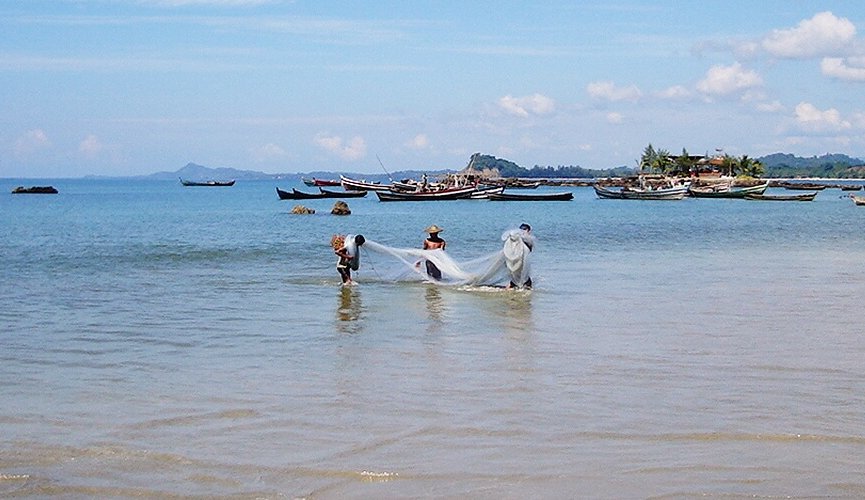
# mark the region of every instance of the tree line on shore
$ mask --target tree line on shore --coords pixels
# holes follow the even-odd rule
[[[650,143],[644,150],[635,167],[621,166],[609,169],[588,169],[578,166],[542,166],[536,165],[529,169],[521,167],[510,161],[487,155],[475,154],[473,166],[479,169],[488,168],[498,170],[501,177],[542,178],[589,178],[630,176],[640,172],[673,175],[689,175],[696,172],[714,170],[726,175],[777,178],[811,177],[865,179],[865,161],[842,154],[830,154],[805,158],[789,154],[777,153],[754,159],[747,155],[738,156],[719,154],[714,157],[691,155],[684,147],[681,154],[675,155],[664,149],[656,149]]]

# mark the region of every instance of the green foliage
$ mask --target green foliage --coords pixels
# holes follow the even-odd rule
[[[492,168],[497,169],[502,177],[541,178],[577,178],[620,177],[633,175],[636,170],[665,174],[688,173],[694,162],[684,147],[680,156],[673,157],[666,149],[655,149],[651,143],[643,151],[637,169],[621,166],[608,169],[588,169],[573,165],[545,166],[536,165],[529,169],[521,167],[513,162],[489,155],[473,154],[473,166],[477,169]],[[722,173],[733,176],[740,175],[754,177],[815,177],[865,179],[865,161],[840,154],[826,155],[820,157],[802,158],[787,154],[778,153],[759,158],[752,158],[747,155],[739,157],[727,155],[723,157]]]
[[[497,169],[501,177],[540,178],[585,178],[604,177],[625,176],[633,174],[633,169],[624,166],[611,169],[597,170],[587,169],[577,166],[534,166],[530,169],[523,168],[513,162],[488,155],[475,154],[472,158],[472,167],[481,171],[486,168]]]
[[[777,153],[760,158],[765,168],[765,177],[782,178],[809,177],[842,178],[860,179],[865,178],[865,161],[842,154],[829,154],[817,157],[804,158],[789,154]]]

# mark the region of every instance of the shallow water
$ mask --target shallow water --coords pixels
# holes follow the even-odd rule
[[[60,195],[0,195],[2,269],[0,279],[0,496],[350,497],[764,497],[864,497],[865,349],[858,316],[865,283],[861,229],[865,213],[837,190],[822,191],[813,203],[772,203],[735,200],[631,201],[597,200],[590,189],[575,188],[575,201],[561,203],[462,201],[427,203],[380,203],[374,198],[348,201],[354,214],[343,218],[328,215],[333,200],[303,201],[319,212],[309,217],[288,214],[294,202],[278,201],[273,182],[240,182],[232,188],[183,188],[177,182],[56,180]],[[332,233],[361,233],[385,245],[419,247],[427,224],[444,225],[449,253],[464,260],[498,249],[502,230],[529,221],[537,237],[532,292],[483,288],[441,288],[419,283],[386,283],[377,277],[377,257],[365,255],[354,287],[341,288],[328,242]],[[0,193],[27,181],[0,181]]]

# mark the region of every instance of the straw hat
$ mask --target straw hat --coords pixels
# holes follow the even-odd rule
[[[438,233],[443,231],[443,228],[441,228],[434,224],[425,229],[426,234],[427,233]]]

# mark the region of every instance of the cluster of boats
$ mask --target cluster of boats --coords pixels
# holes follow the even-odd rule
[[[614,199],[661,200],[680,200],[688,196],[698,198],[728,198],[767,201],[811,201],[816,197],[817,191],[793,195],[773,194],[764,194],[769,185],[768,181],[760,184],[749,186],[734,186],[730,183],[721,183],[699,186],[695,186],[688,182],[677,185],[665,187],[631,187],[627,186],[619,188],[606,187],[596,184],[592,185],[599,198]]]
[[[573,199],[573,192],[537,193],[505,193],[506,185],[490,185],[475,181],[467,181],[462,184],[429,184],[425,182],[405,181],[393,181],[387,184],[353,179],[345,176],[340,176],[340,180],[304,179],[304,183],[312,187],[318,187],[319,192],[308,193],[294,189],[290,192],[276,188],[280,199],[306,199],[348,197],[362,197],[372,190],[381,202],[400,201],[436,201],[466,199],[485,199],[493,201],[565,201]],[[508,187],[515,189],[531,189],[539,187],[539,183]],[[325,186],[342,186],[344,191],[325,190]]]
[[[431,183],[408,180],[385,183],[359,180],[341,175],[339,180],[331,179],[302,179],[307,186],[319,188],[317,192],[307,192],[294,189],[288,191],[276,188],[280,200],[297,200],[331,198],[363,198],[372,190],[381,202],[474,199],[484,199],[494,201],[565,201],[573,199],[572,191],[527,193],[504,192],[507,190],[529,190],[542,186],[542,181],[499,182],[468,178],[457,178],[456,182]],[[720,182],[698,185],[685,181],[676,184],[661,186],[642,183],[638,186],[610,186],[594,182],[590,183],[597,196],[604,199],[649,200],[680,200],[686,197],[703,198],[727,198],[768,201],[813,201],[818,192],[828,187],[837,187],[846,191],[862,189],[862,184],[844,184],[833,186],[818,183],[770,181],[748,186],[736,186],[731,182]],[[180,182],[185,186],[233,186],[236,181],[191,181],[180,178]],[[12,193],[57,193],[52,186],[34,186],[29,188],[17,187]],[[769,186],[808,192],[794,194],[765,194]],[[865,197],[850,195],[855,204],[865,206]],[[328,189],[341,186],[342,190]]]

